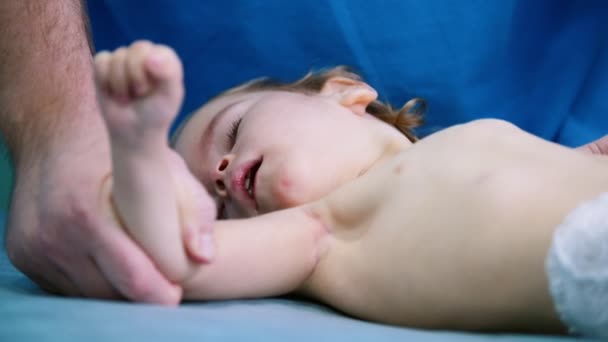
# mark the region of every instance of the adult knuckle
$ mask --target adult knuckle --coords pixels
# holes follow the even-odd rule
[[[96,221],[97,213],[86,205],[82,199],[74,196],[70,196],[65,200],[66,205],[63,213],[58,213],[57,216],[61,222],[61,226],[69,233],[83,233],[87,234],[96,231]]]
[[[36,244],[36,249],[53,260],[57,253],[57,248],[56,246],[57,242],[56,235],[53,229],[41,229],[40,233],[36,236],[36,241],[32,241],[32,244]]]

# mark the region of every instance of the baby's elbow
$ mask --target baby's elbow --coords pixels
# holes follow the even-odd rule
[[[172,283],[181,285],[184,284],[193,272],[193,263],[189,259],[186,253],[177,253],[173,255],[164,255],[160,258],[156,258],[156,266],[161,273]]]

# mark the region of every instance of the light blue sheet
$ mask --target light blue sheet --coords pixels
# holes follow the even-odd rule
[[[366,322],[346,317],[320,305],[288,299],[273,299],[185,304],[177,308],[165,308],[157,306],[108,301],[59,297],[44,293],[12,266],[3,247],[0,251],[0,341],[5,342],[124,341],[145,341],[149,342],[166,341],[263,341],[267,342],[304,341],[366,341],[459,342],[504,341],[529,342],[572,341],[576,339],[544,336],[474,334],[455,332],[435,332],[395,327]],[[0,233],[4,236],[1,224]]]

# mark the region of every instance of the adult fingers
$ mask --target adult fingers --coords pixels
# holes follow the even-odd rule
[[[14,265],[34,282],[48,292],[70,296],[80,296],[81,294],[78,289],[65,273],[60,265],[65,258],[61,248],[57,248],[53,242],[52,235],[47,230],[42,233],[29,236],[16,236],[12,234],[7,235],[7,245],[12,247],[7,249],[9,258]]]
[[[117,299],[123,297],[105,278],[93,257],[88,256],[71,259],[69,267],[65,268],[64,267],[66,276],[82,296],[91,298],[106,299]]]
[[[171,171],[173,179],[175,185],[182,230],[184,244],[189,255],[194,261],[203,262],[211,262],[215,253],[213,234],[213,227],[215,222],[216,212],[215,202],[202,186],[198,180],[189,172],[186,165],[178,154],[171,153]]]
[[[36,235],[39,248],[34,250],[43,251],[47,255],[39,255],[39,260],[45,260],[51,263],[50,267],[42,265],[36,265],[35,269],[43,271],[51,284],[58,288],[60,293],[71,296],[80,296],[100,298],[120,298],[118,294],[104,278],[99,269],[92,260],[90,256],[91,241],[96,239],[95,228],[99,228],[99,225],[86,219],[86,215],[77,215],[81,220],[74,221],[69,219],[57,221],[52,227],[61,227],[61,230],[55,229],[47,229]]]
[[[37,273],[24,272],[29,278],[44,290],[50,293],[62,295],[70,297],[79,297],[83,295],[80,290],[61,268],[54,265],[49,265],[44,268],[44,275]]]
[[[107,280],[123,295],[133,301],[169,305],[176,305],[180,302],[182,293],[181,287],[170,283],[158,270],[148,256],[129,238],[125,232],[118,228],[109,226],[100,234],[97,244],[93,250],[93,258]]]
[[[608,135],[605,136],[597,140],[585,145],[578,147],[578,149],[592,154],[604,155],[608,155]]]

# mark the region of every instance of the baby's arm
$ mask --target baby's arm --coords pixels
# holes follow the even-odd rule
[[[210,264],[197,267],[192,278],[183,284],[185,299],[219,299],[248,298],[281,295],[301,289],[312,274],[323,251],[323,240],[327,232],[325,228],[317,218],[308,208],[298,207],[247,219],[223,221],[218,221],[215,227],[217,251],[215,260]]]
[[[173,51],[166,47],[141,42],[111,53],[100,53],[96,58],[97,79],[101,104],[111,141],[113,168],[112,198],[116,214],[122,225],[144,249],[168,278],[183,286],[189,299],[208,299],[254,297],[286,293],[296,289],[311,273],[316,263],[316,241],[323,230],[320,224],[303,208],[288,210],[252,219],[217,222],[215,229],[216,255],[211,264],[199,264],[191,262],[188,254],[196,254],[197,239],[194,232],[182,237],[185,226],[204,223],[211,225],[215,214],[214,210],[206,210],[207,214],[183,208],[200,206],[200,197],[210,198],[189,173],[180,159],[167,145],[167,130],[181,103],[183,92],[181,63]]]
[[[167,134],[170,124],[181,104],[183,93],[181,64],[171,49],[146,42],[137,42],[127,48],[120,48],[113,52],[99,52],[95,59],[96,78],[99,100],[106,126],[110,136],[112,163],[112,199],[116,215],[125,229],[142,247],[156,263],[157,267],[172,281],[179,282],[187,276],[190,261],[183,244],[175,181],[170,166],[174,161],[167,143]]]

